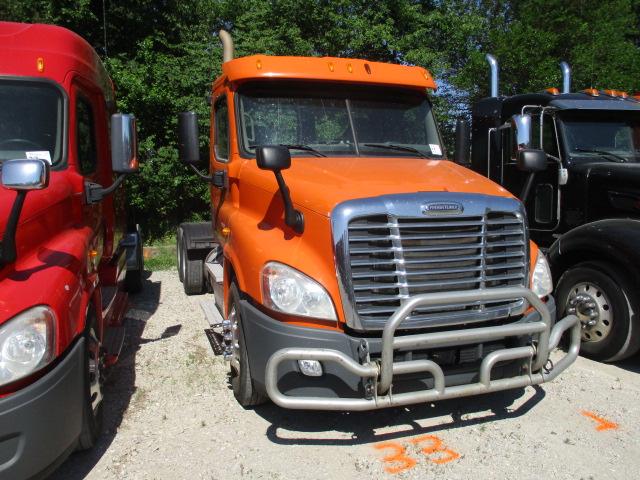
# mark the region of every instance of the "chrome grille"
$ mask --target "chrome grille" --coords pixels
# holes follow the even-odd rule
[[[344,272],[350,276],[351,301],[364,329],[380,329],[405,298],[419,294],[456,290],[464,290],[510,286],[525,286],[527,275],[527,238],[522,215],[512,212],[483,212],[477,215],[461,215],[431,218],[398,216],[390,214],[378,214],[351,218],[347,227],[347,267]],[[476,302],[469,304],[416,309],[403,324],[403,328],[422,328],[483,321],[507,317],[523,312],[524,299],[513,299],[513,301],[489,303]]]

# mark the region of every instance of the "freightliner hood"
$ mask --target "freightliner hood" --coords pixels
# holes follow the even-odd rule
[[[336,205],[350,199],[373,197],[386,194],[420,192],[443,192],[476,193],[508,197],[513,197],[509,192],[480,175],[449,161],[433,160],[411,157],[392,158],[388,157],[315,157],[311,158],[293,157],[290,169],[281,171],[289,188],[294,204],[305,207],[327,217]],[[243,181],[248,181],[268,191],[276,192],[278,187],[272,172],[262,171],[257,168],[255,160],[245,162],[241,176]]]

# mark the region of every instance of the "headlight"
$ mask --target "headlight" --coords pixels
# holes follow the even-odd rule
[[[543,253],[539,251],[538,254],[533,272],[531,276],[531,289],[538,297],[542,298],[551,294],[553,290],[553,284],[550,269],[546,258]]]
[[[326,290],[318,283],[295,269],[276,262],[268,262],[262,270],[262,281],[263,303],[268,307],[274,310],[290,314],[330,320],[337,320],[333,304]]]
[[[27,376],[45,366],[54,358],[54,333],[55,315],[50,308],[43,306],[36,306],[16,316],[0,326],[0,386]]]

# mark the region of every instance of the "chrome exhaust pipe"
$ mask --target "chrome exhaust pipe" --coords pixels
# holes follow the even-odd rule
[[[228,32],[224,30],[219,30],[219,37],[223,45],[223,63],[233,60],[234,56],[234,46],[233,41],[231,36]]]
[[[491,89],[490,97],[498,97],[498,87],[499,79],[498,64],[497,60],[494,56],[490,54],[486,54],[485,58],[489,64],[490,68],[490,91]]]
[[[571,85],[571,66],[565,61],[560,62],[560,66],[562,73],[562,80],[563,84],[562,91],[563,94],[570,93]]]

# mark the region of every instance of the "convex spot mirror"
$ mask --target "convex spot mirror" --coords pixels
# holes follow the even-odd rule
[[[538,172],[546,170],[547,166],[547,158],[544,151],[535,149],[523,149],[518,151],[516,160],[518,170],[525,172]]]
[[[182,112],[178,115],[178,139],[179,159],[185,164],[194,166],[200,164],[200,157],[198,117],[194,111]]]
[[[46,161],[39,159],[16,159],[4,161],[1,165],[1,183],[6,188],[14,190],[38,190],[46,188],[49,182],[50,165]]]
[[[127,174],[137,172],[139,168],[138,155],[138,145],[137,138],[136,121],[134,115],[118,113],[111,116],[111,142],[112,168],[113,172],[120,174]]]
[[[527,114],[520,115],[513,115],[511,118],[511,124],[516,141],[514,146],[514,150],[528,149],[531,147],[532,123],[531,115]]]
[[[277,145],[273,145],[269,146],[260,146],[256,148],[256,160],[259,168],[265,170],[278,171],[288,169],[291,165],[291,156],[288,148]]]

